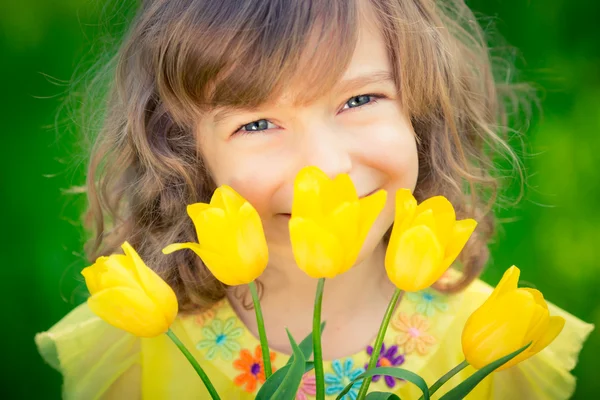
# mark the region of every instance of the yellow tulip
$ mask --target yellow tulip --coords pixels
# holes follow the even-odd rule
[[[467,362],[478,369],[531,343],[528,348],[502,366],[498,370],[506,369],[536,354],[552,342],[562,330],[565,322],[564,318],[557,316],[549,316],[548,307],[541,292],[535,289],[523,288],[517,288],[520,272],[516,266],[512,266],[506,272],[498,285],[487,300],[468,319],[462,332],[462,347]]]
[[[195,252],[203,261],[212,274],[220,281],[230,286],[248,284],[260,276],[268,264],[268,249],[260,217],[254,207],[229,186],[224,185],[216,189],[209,204],[199,203],[188,205],[187,212],[195,226],[199,243],[173,243],[162,250],[165,255],[174,251],[187,248]]]
[[[399,289],[410,292],[416,292],[432,285],[451,265],[462,250],[477,224],[473,219],[456,220],[455,212],[451,203],[443,196],[432,197],[417,205],[417,201],[408,189],[399,189],[396,194],[396,204],[395,219],[385,259],[385,266],[389,278]]]
[[[140,337],[153,337],[166,332],[176,317],[178,310],[177,298],[171,287],[149,268],[145,264],[138,254],[128,242],[123,242],[122,247],[125,253],[99,257],[94,264],[83,269],[82,273],[91,296],[87,301],[90,309],[101,318],[110,324]]]
[[[305,273],[314,278],[331,278],[350,269],[356,260],[369,231],[385,204],[386,192],[382,189],[369,196],[359,199],[355,188],[348,174],[341,174],[330,180],[325,173],[316,167],[304,167],[298,174],[294,184],[294,194],[291,217],[289,222],[290,238],[296,263]]]

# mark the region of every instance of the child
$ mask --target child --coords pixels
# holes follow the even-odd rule
[[[503,106],[512,89],[494,83],[489,56],[481,30],[462,1],[398,0],[151,0],[143,3],[121,48],[103,128],[98,136],[89,167],[89,218],[96,230],[88,248],[89,260],[116,252],[125,239],[176,290],[181,310],[173,328],[205,369],[223,399],[253,399],[264,379],[256,323],[246,287],[227,288],[213,278],[196,255],[187,250],[164,256],[160,251],[170,243],[196,241],[194,228],[185,211],[187,203],[208,202],[215,187],[228,183],[255,206],[261,216],[269,247],[269,266],[260,278],[263,310],[274,368],[282,368],[291,353],[284,326],[299,340],[310,333],[316,282],[297,268],[292,255],[288,231],[294,176],[305,165],[316,165],[331,176],[348,172],[361,197],[383,188],[389,192],[387,204],[365,242],[355,267],[326,283],[322,315],[327,324],[322,339],[327,398],[333,399],[350,380],[365,368],[377,330],[394,289],[384,273],[383,261],[394,213],[394,192],[400,188],[410,188],[419,200],[442,194],[452,201],[460,218],[477,218],[479,227],[460,256],[460,271],[452,269],[431,290],[403,295],[386,335],[379,365],[400,366],[422,375],[429,384],[463,360],[459,338],[466,319],[488,296],[492,288],[477,279],[488,257],[486,244],[493,233],[493,216],[488,212],[495,186],[491,159],[507,145],[499,134],[508,112]],[[36,340],[43,357],[64,375],[64,397],[70,399],[205,399],[209,396],[190,365],[165,335],[143,340],[112,327],[93,315],[84,303]],[[567,321],[563,332],[547,349],[519,365],[491,375],[467,397],[473,399],[566,399],[574,392],[574,378],[569,373],[592,326],[551,305],[550,315],[562,315]],[[369,390],[392,390],[404,399],[418,399],[419,391],[411,384],[389,377],[377,377]],[[296,399],[311,399],[315,393],[314,375],[306,374]],[[463,379],[474,371],[469,367],[449,384]],[[344,398],[356,399],[356,387]]]

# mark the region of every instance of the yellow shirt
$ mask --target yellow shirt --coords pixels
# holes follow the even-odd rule
[[[48,331],[37,334],[35,340],[44,359],[64,375],[63,395],[65,399],[87,400],[98,399],[211,399],[190,364],[166,335],[149,339],[139,338],[111,326],[93,314],[85,304],[81,304]],[[380,356],[380,365],[398,366],[420,374],[430,385],[463,360],[460,337],[466,318],[491,294],[491,287],[478,279],[460,294],[446,295],[430,290],[405,295],[396,310],[384,341],[385,347]],[[222,300],[211,309],[200,314],[177,318],[172,329],[201,364],[223,400],[253,399],[263,380],[259,342],[242,323],[226,300]],[[491,374],[467,396],[468,400],[534,399],[539,400],[569,399],[575,389],[575,378],[568,372],[574,368],[582,345],[594,327],[549,303],[550,315],[561,315],[567,320],[564,329],[551,345],[535,356],[509,369]],[[324,363],[327,399],[334,399],[349,380],[363,372],[370,355],[370,348],[356,354]],[[412,384],[388,377],[380,377],[370,385],[370,391],[392,391],[404,400],[419,399],[421,392]],[[296,400],[309,400],[315,397],[314,373],[310,372],[303,379]],[[437,398],[474,372],[473,367],[467,367],[439,390],[432,398]],[[271,356],[274,369],[281,368],[290,356],[273,351]],[[356,400],[357,386],[345,396],[343,400]]]

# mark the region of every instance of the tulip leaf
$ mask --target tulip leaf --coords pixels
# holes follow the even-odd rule
[[[311,332],[300,342],[299,347],[303,354],[305,358],[305,359],[309,359],[311,357],[313,349],[312,332]],[[293,353],[292,355],[289,359],[286,365],[292,364],[294,357]],[[322,335],[323,329],[324,329],[326,324],[324,320],[321,324],[321,328],[320,329]]]
[[[384,375],[406,380],[417,386],[423,394],[423,400],[430,400],[429,392],[427,384],[423,378],[413,372],[404,369],[392,367],[378,367],[376,368],[370,369],[356,377],[340,392],[336,399],[337,400],[342,399],[351,389],[355,382],[364,378],[370,378],[376,375]]]
[[[393,393],[381,392],[372,392],[368,394],[367,395],[365,399],[368,400],[401,400],[399,396]]]
[[[281,384],[294,359],[294,355],[292,354],[285,366],[284,366],[273,373],[264,383],[261,387],[256,396],[255,400],[264,400],[271,399],[274,393]],[[312,333],[309,333],[298,346],[303,354],[305,359],[311,358],[313,348]],[[314,369],[314,361],[305,361],[304,369],[304,373],[308,372]],[[325,327],[325,322],[322,322],[321,327],[321,333]]]
[[[264,383],[261,387],[256,396],[254,400],[263,400],[274,399],[273,394],[281,384],[288,371],[290,367],[290,364],[286,364],[286,365],[279,369],[274,372]],[[314,369],[314,363],[311,361],[305,361],[304,373],[308,372]]]
[[[272,399],[283,400],[294,400],[301,382],[305,370],[306,360],[304,355],[288,330],[286,330],[292,347],[294,359],[291,363],[280,385],[272,395]]]
[[[501,366],[528,348],[532,344],[530,343],[516,351],[493,362],[475,372],[471,376],[440,398],[440,400],[458,400],[462,399],[476,387],[484,378]]]

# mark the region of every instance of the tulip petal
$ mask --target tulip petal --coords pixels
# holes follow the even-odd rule
[[[336,236],[339,242],[343,248],[347,249],[346,256],[346,264],[348,268],[354,264],[362,246],[357,241],[359,234],[359,202],[343,202],[332,214],[329,218],[326,228],[331,233]]]
[[[227,215],[236,215],[241,207],[246,201],[246,200],[231,187],[227,185],[222,185],[216,189],[212,196],[210,206],[223,210]]]
[[[88,299],[88,306],[98,316],[112,325],[140,337],[155,337],[167,331],[170,325],[161,311],[142,291],[125,288],[111,288],[99,292]]]
[[[400,189],[396,191],[395,202],[395,211],[394,230],[397,231],[397,234],[401,234],[410,227],[417,207],[417,202],[409,189]]]
[[[230,286],[243,284],[239,282],[249,283],[252,279],[247,282],[243,279],[234,276],[230,272],[237,263],[231,259],[204,248],[197,243],[176,243],[170,245],[163,249],[163,253],[167,254],[182,249],[190,249],[196,253],[216,279]],[[238,269],[238,275],[244,275],[240,274]]]
[[[193,221],[195,225],[199,244],[204,248],[219,253],[223,252],[236,251],[235,246],[234,238],[232,238],[233,231],[232,221],[236,221],[237,217],[238,211],[235,212],[235,216],[227,215],[226,212],[219,208],[210,208],[201,213],[197,219]]]
[[[456,217],[454,207],[446,197],[442,196],[434,196],[425,200],[417,206],[415,214],[416,216],[428,210],[432,210],[435,220],[435,224],[436,228],[435,233],[442,246],[445,247],[452,235],[454,225],[456,221]]]
[[[447,242],[443,264],[445,269],[451,266],[463,249],[475,229],[477,225],[476,221],[472,219],[463,219],[465,220],[460,220],[455,223],[452,230],[451,236]]]
[[[530,288],[520,288],[517,290],[524,290],[530,293],[531,294],[538,305],[548,310],[548,307],[546,303],[542,293],[538,290]]]
[[[81,272],[85,279],[86,285],[90,294],[94,294],[102,289],[99,270],[100,269],[92,267],[100,262],[104,262],[109,257],[103,256],[97,258],[96,263],[83,269]]]
[[[398,240],[389,244],[386,254],[385,263],[386,270],[389,278],[399,289],[411,292],[415,292],[424,289],[432,284],[444,273],[445,269],[440,268],[443,254],[442,249],[433,232],[429,227],[422,225],[410,228],[400,236]]]
[[[148,297],[153,300],[161,311],[166,321],[167,326],[170,326],[177,314],[178,310],[178,304],[176,296],[172,288],[154,271],[147,266],[132,246],[126,241],[121,246],[127,256],[132,260],[135,267],[139,283]]]
[[[484,304],[492,303],[498,298],[505,294],[517,289],[520,273],[520,269],[513,265],[504,273],[500,281]]]
[[[186,243],[174,243],[167,246],[162,250],[163,254],[170,254],[176,251],[183,249],[189,249],[193,250],[198,255],[198,251],[202,248],[198,243],[188,242]]]
[[[127,287],[139,290],[143,290],[137,280],[137,272],[132,268],[133,264],[127,256],[118,254],[114,254],[108,257],[99,257],[93,265],[85,268],[81,272],[85,279],[89,292],[93,295],[99,291],[109,288],[116,287]]]
[[[553,316],[549,318],[549,322],[547,327],[541,336],[532,344],[531,348],[532,355],[537,353],[542,350],[552,342],[560,333],[564,327],[565,323],[565,318],[558,316]]]
[[[311,277],[316,278],[333,278],[347,268],[343,263],[343,254],[339,242],[335,236],[321,228],[314,221],[301,218],[291,218],[289,223],[290,235],[294,257],[298,267]]]
[[[468,319],[463,330],[462,337],[463,351],[468,362],[478,369],[518,349],[527,344],[524,339],[534,311],[535,303],[530,293],[522,291],[512,291],[499,298],[488,307],[480,307]],[[511,362],[520,357],[518,356],[506,364],[515,365]]]
[[[354,202],[358,201],[358,197],[355,186],[348,174],[339,174],[325,186],[323,196],[323,211],[326,216],[331,213],[343,203],[348,202]]]
[[[315,166],[310,166],[302,169],[296,176],[294,184],[294,195],[292,207],[292,217],[297,217],[310,219],[321,220],[323,215],[322,198],[325,191],[325,187],[330,184],[330,180],[324,172]]]
[[[207,249],[199,248],[198,253],[206,267],[207,267],[217,280],[227,285],[232,286],[240,285],[249,283],[254,280],[253,274],[244,267],[240,267],[240,265],[230,257],[215,253]]]
[[[200,203],[189,204],[186,208],[187,213],[189,217],[193,220],[195,220],[201,213],[207,209],[213,207],[209,204],[198,202]]]
[[[531,294],[536,304],[534,308],[534,313],[531,319],[530,325],[527,332],[525,341],[528,342],[538,338],[547,328],[549,320],[549,313],[548,308],[544,300],[541,292],[537,290],[528,288],[519,288],[518,291],[525,291]],[[529,347],[526,352],[530,351]]]
[[[433,210],[427,209],[420,213],[416,214],[413,220],[412,225],[413,226],[423,225],[429,227],[439,240],[439,236],[437,234],[436,223],[434,217]]]
[[[249,269],[255,277],[253,280],[259,277],[267,266],[268,260],[268,250],[261,220],[258,214],[254,208],[250,203],[246,202],[241,208],[239,212],[239,218],[237,222],[237,252],[240,262],[239,267]]]

